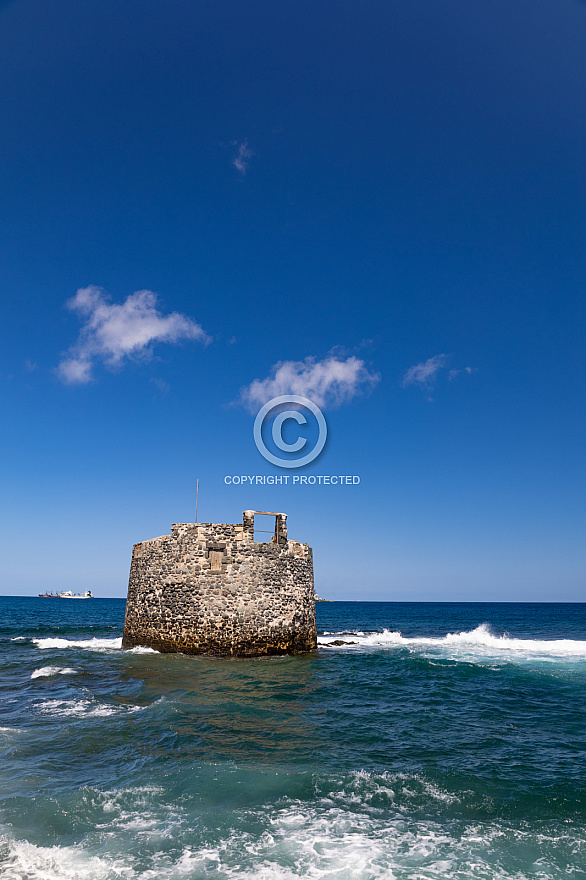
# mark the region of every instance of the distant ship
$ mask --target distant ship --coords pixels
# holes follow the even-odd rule
[[[43,598],[64,599],[89,599],[94,598],[91,591],[87,590],[80,594],[74,594],[71,590],[59,592],[60,593],[47,592],[39,594],[39,597]]]

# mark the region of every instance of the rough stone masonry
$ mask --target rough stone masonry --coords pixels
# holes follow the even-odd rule
[[[136,544],[133,548],[122,647],[147,646],[162,652],[246,656],[307,652],[317,648],[312,549],[306,544],[287,539],[287,515],[245,510],[242,524],[174,524],[171,533]],[[275,530],[270,543],[255,542],[254,513],[275,516]]]

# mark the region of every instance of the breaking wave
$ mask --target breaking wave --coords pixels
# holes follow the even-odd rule
[[[122,638],[95,638],[80,640],[71,640],[63,638],[58,638],[46,637],[32,639],[39,649],[45,649],[79,648],[89,650],[118,650],[122,648]]]
[[[74,668],[50,666],[46,666],[34,670],[30,677],[32,679],[44,677],[50,677],[56,675],[76,674],[78,670],[74,669]]]
[[[40,650],[53,649],[60,649],[75,648],[93,651],[117,651],[122,649],[122,638],[95,638],[79,640],[73,640],[56,637],[47,637],[43,638],[35,638],[32,640]],[[130,653],[140,654],[159,653],[153,648],[139,646],[126,651]]]
[[[361,631],[333,633],[327,632],[318,636],[318,645],[323,648],[354,651],[364,649],[393,649],[404,648],[410,651],[450,659],[470,659],[491,657],[498,659],[524,658],[553,659],[586,659],[586,641],[565,639],[551,640],[524,639],[494,634],[489,625],[484,623],[472,630],[447,634],[441,637],[405,637],[399,632],[385,629],[379,632],[367,633]]]
[[[188,802],[170,805],[156,786],[105,792],[87,789],[79,809],[93,813],[95,826],[81,844],[44,847],[6,835],[0,842],[0,864],[4,880],[111,880],[122,877],[126,880],[196,880],[211,876],[232,880],[328,880],[416,880],[525,880],[537,876],[543,880],[559,877],[562,864],[566,876],[581,876],[586,852],[585,829],[553,823],[534,830],[519,822],[485,821],[470,818],[445,821],[439,819],[446,800],[452,801],[454,796],[414,775],[355,773],[318,789],[312,802],[285,796],[279,803],[262,803],[235,810],[228,821],[201,830],[193,823]],[[429,803],[428,816],[413,817],[412,801]]]

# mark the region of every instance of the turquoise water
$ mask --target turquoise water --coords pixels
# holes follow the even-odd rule
[[[121,600],[66,601],[0,597],[0,874],[4,878],[142,878],[411,878],[586,878],[586,605],[339,603],[317,605],[320,651],[314,656],[245,660],[198,658],[119,648],[125,602]]]

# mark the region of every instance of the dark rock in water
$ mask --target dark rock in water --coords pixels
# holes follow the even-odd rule
[[[334,640],[336,641],[334,641],[326,644],[326,646],[334,646],[351,645],[358,644],[357,642],[353,641]]]

